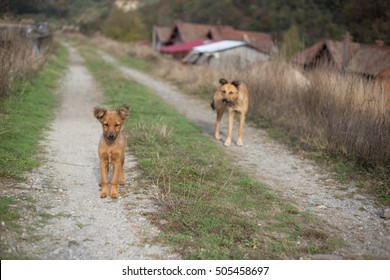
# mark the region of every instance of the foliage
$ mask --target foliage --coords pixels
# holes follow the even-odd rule
[[[390,44],[390,26],[389,19],[390,2],[385,0],[374,1],[354,0],[298,0],[294,1],[284,0],[230,0],[216,1],[200,0],[196,1],[174,0],[162,0],[157,3],[141,9],[146,25],[150,28],[154,25],[170,26],[175,19],[181,19],[191,22],[207,24],[224,24],[231,25],[237,29],[270,32],[277,39],[281,39],[282,34],[292,26],[297,26],[306,45],[309,45],[323,38],[338,39],[348,30],[359,42],[371,43],[376,39],[381,39]]]
[[[288,30],[283,33],[283,37],[282,42],[280,49],[280,53],[279,54],[283,57],[288,60],[295,54],[303,49],[303,43],[300,39],[301,37],[297,26],[296,25],[292,25]]]
[[[103,24],[102,29],[103,33],[107,36],[120,41],[138,41],[144,39],[145,34],[146,30],[139,13],[136,11],[124,12],[116,8],[114,8],[109,16]]]
[[[224,24],[231,25],[237,29],[270,32],[276,40],[281,40],[283,33],[293,26],[298,28],[305,45],[310,45],[322,38],[339,39],[347,31],[354,36],[356,41],[364,43],[371,43],[378,38],[390,45],[390,23],[389,19],[390,1],[386,0],[369,1],[363,0],[297,0],[293,1],[285,0],[220,0],[216,1],[202,0],[193,1],[179,0],[142,0],[139,12],[135,16],[134,22],[136,23],[137,35],[130,35],[131,40],[140,36],[138,29],[148,31],[142,33],[145,37],[153,25],[170,26],[174,20],[181,19],[190,22],[208,24]],[[59,18],[81,25],[82,29],[89,31],[98,30],[101,22],[108,16],[115,0],[2,0],[0,4],[0,15],[7,12],[14,14],[34,14],[41,13],[55,19]],[[113,21],[118,27],[111,26],[110,34],[123,34],[122,25],[119,21]],[[140,28],[141,24],[146,27]]]

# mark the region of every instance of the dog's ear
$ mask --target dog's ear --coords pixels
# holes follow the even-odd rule
[[[229,82],[225,79],[221,78],[219,81],[221,85],[223,85]]]
[[[123,120],[127,119],[129,110],[129,106],[126,104],[121,105],[116,111],[117,111],[117,112]]]
[[[107,109],[105,107],[101,106],[97,107],[95,107],[94,110],[94,115],[99,121],[103,118],[107,111]]]
[[[237,80],[235,80],[231,83],[238,89],[240,84],[241,84],[241,82]]]

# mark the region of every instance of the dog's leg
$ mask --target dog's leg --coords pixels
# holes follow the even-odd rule
[[[237,145],[240,146],[244,145],[243,144],[242,137],[243,139],[243,129],[245,122],[245,114],[243,113],[241,113],[240,120],[240,125],[239,129]]]
[[[124,171],[123,169],[125,157],[123,157],[121,162],[119,174],[119,185],[123,185],[122,186],[125,184]]]
[[[118,198],[118,190],[117,192],[118,187],[118,183],[120,174],[121,164],[121,163],[117,161],[113,163],[113,173],[111,183],[110,197],[114,199],[117,198]]]
[[[234,115],[234,111],[233,110],[229,110],[228,121],[228,132],[226,141],[224,142],[224,146],[228,146],[227,147],[231,145],[232,132],[233,128]]]
[[[220,140],[220,124],[224,111],[225,110],[217,110],[217,114],[215,130],[215,139]]]
[[[108,160],[102,160],[100,161],[101,179],[101,190],[100,197],[102,198],[106,198],[108,193]]]

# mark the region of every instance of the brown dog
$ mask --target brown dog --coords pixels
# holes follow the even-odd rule
[[[111,183],[110,198],[117,198],[118,194],[117,190],[119,181],[120,186],[125,184],[123,168],[125,158],[126,140],[126,136],[122,129],[123,124],[128,116],[129,106],[124,104],[115,111],[107,111],[107,109],[103,107],[94,107],[94,115],[101,123],[103,127],[103,134],[101,137],[98,149],[99,159],[100,157],[101,183],[101,188],[102,186],[100,197],[103,198],[107,197],[108,191],[108,181],[109,163],[113,164],[113,173]]]
[[[216,124],[215,129],[215,137],[218,141],[220,138],[220,123],[224,112],[227,108],[229,113],[228,120],[228,132],[226,141],[224,143],[225,146],[230,146],[231,142],[233,126],[234,117],[234,113],[237,112],[241,114],[240,119],[240,125],[238,135],[237,145],[242,146],[243,129],[245,122],[245,117],[248,110],[249,102],[249,94],[247,88],[245,84],[237,80],[229,82],[225,79],[220,79],[221,86],[214,92],[213,99],[211,106],[213,110],[216,110],[217,114]]]

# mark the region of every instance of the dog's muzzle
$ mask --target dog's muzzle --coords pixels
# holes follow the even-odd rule
[[[229,99],[223,98],[222,101],[224,104],[228,104],[231,103],[227,100]]]
[[[108,140],[115,140],[115,134],[108,134],[107,137]]]

